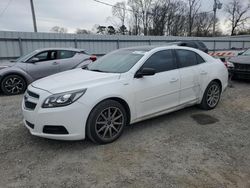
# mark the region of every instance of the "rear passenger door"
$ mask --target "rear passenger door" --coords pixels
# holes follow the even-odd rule
[[[76,58],[73,58],[76,56],[77,52],[68,50],[58,50],[57,55],[58,61],[60,66],[58,67],[60,67],[60,71],[64,71],[72,69],[80,62],[80,60]]]
[[[181,49],[176,49],[175,52],[177,57],[178,65],[179,63],[180,79],[180,89],[181,87],[180,94],[180,104],[192,103],[197,101],[200,93],[200,79],[199,75],[200,75],[199,69],[197,65],[198,65],[196,54],[195,52],[189,50]]]

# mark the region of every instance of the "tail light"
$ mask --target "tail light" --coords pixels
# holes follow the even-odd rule
[[[93,55],[92,56],[91,55],[89,59],[93,62],[97,60],[97,57]]]
[[[228,63],[225,58],[220,58],[220,59],[227,68],[228,68]]]

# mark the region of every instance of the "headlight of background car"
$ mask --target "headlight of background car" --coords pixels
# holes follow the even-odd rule
[[[42,106],[42,108],[48,108],[59,107],[66,106],[71,104],[77,100],[85,93],[87,89],[83,89],[83,90],[72,91],[56,94],[50,96],[46,98]]]
[[[8,66],[0,66],[0,70],[6,68],[10,66]]]
[[[228,61],[227,64],[228,68],[234,68],[234,64],[232,62]]]

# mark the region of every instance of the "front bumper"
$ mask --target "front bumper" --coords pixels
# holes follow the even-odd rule
[[[233,69],[229,69],[229,71],[230,75],[235,77],[236,76],[238,78],[246,79],[250,79],[250,71],[238,70]]]
[[[22,106],[22,111],[24,119],[24,124],[29,130],[31,134],[37,136],[51,139],[64,140],[80,140],[85,138],[85,128],[86,122],[89,112],[87,109],[90,109],[82,103],[75,102],[72,104],[64,107],[50,108],[41,108],[42,103],[47,97],[51,95],[49,92],[29,86],[28,90],[34,93],[39,94],[39,99],[35,99],[32,97],[26,94],[26,101],[28,100],[33,102],[37,104],[34,110],[28,109],[25,107],[25,103],[23,99]],[[65,127],[68,133],[66,134],[52,134],[44,133],[44,126],[60,126]],[[29,124],[29,123],[34,125],[33,129]]]

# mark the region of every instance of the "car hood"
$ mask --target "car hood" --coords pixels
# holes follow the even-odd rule
[[[76,90],[81,89],[88,88],[95,85],[99,85],[119,79],[120,75],[121,74],[115,73],[104,73],[92,71],[84,70],[80,68],[72,70],[68,71],[67,71],[53,75],[43,78],[32,83],[32,86],[49,92],[54,94],[63,92]]]
[[[7,62],[0,63],[0,69],[3,67],[10,67],[15,65],[17,63],[15,62],[11,62],[7,61]]]
[[[242,55],[240,56],[238,56],[230,58],[229,61],[233,63],[248,64],[250,64],[250,56],[246,56]]]

